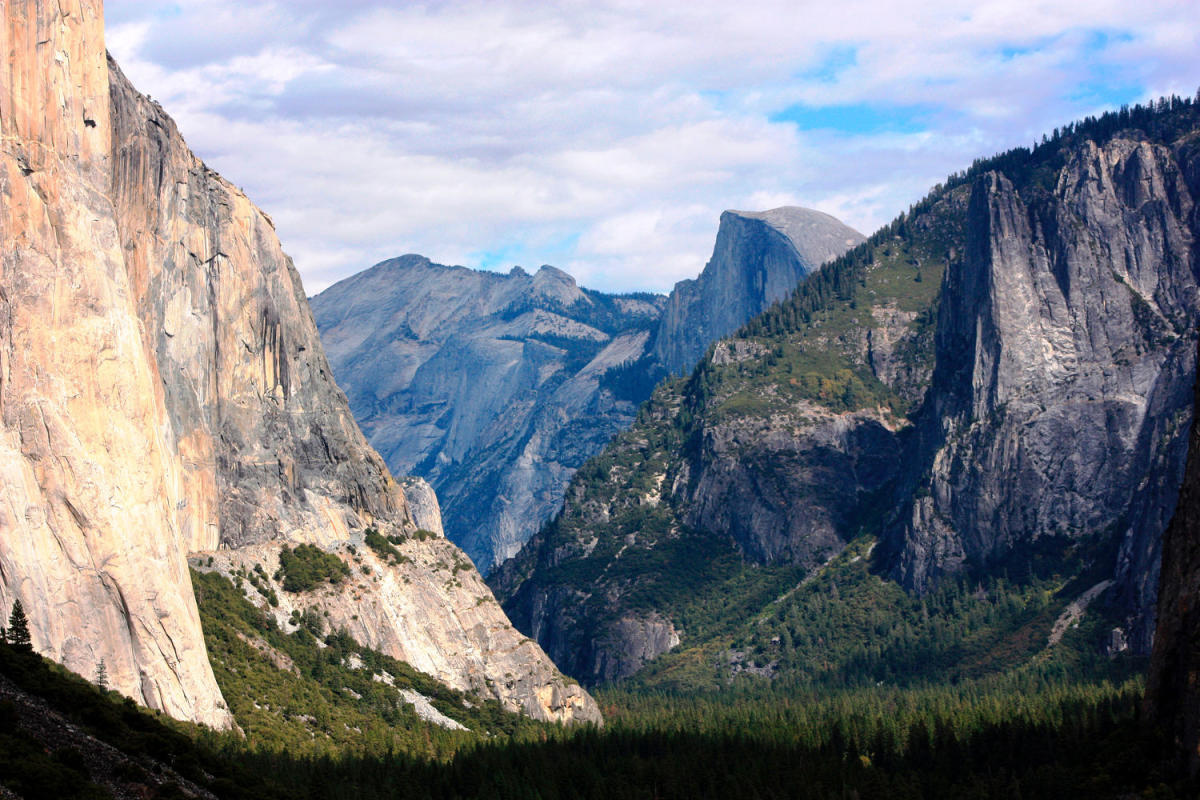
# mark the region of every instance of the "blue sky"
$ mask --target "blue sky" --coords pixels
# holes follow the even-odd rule
[[[193,149],[270,213],[311,294],[382,259],[414,251],[444,263],[499,270],[553,263],[589,286],[612,291],[668,290],[675,281],[698,274],[709,257],[720,211],[795,204],[821,209],[868,233],[975,158],[1039,139],[1042,133],[1084,115],[1173,92],[1193,95],[1200,83],[1200,5],[1192,0],[1005,2],[766,2],[474,2],[400,3],[369,0],[192,0],[186,3],[107,0],[107,45],[134,83],[173,114]]]

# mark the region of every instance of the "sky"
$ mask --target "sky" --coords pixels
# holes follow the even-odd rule
[[[106,0],[106,45],[134,84],[172,114],[192,149],[270,214],[311,295],[386,258],[417,252],[441,263],[504,271],[552,264],[573,274],[582,285],[607,291],[668,291],[676,281],[697,275],[710,257],[721,211],[799,205],[826,211],[868,235],[974,159],[1038,140],[1055,127],[1083,116],[1172,93],[1194,96],[1200,86],[1200,3],[1196,0],[898,1],[890,0],[691,2],[378,2],[374,0],[190,0],[186,3]]]

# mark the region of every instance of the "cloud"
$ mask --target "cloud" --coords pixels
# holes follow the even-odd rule
[[[820,208],[869,233],[974,158],[1030,141],[1073,118],[1165,92],[1194,93],[1200,30],[1191,1],[985,2],[749,2],[637,3],[449,2],[398,5],[377,0],[196,0],[186,3],[107,0],[108,46],[137,87],[164,103],[198,153],[270,212],[311,293],[391,255],[416,251],[443,262],[498,269],[554,263],[592,287],[613,290],[663,290],[700,270],[709,256],[720,211],[797,204]]]

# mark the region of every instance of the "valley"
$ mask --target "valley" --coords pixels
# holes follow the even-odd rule
[[[477,270],[405,254],[333,283],[310,299],[271,217],[194,153],[163,106],[136,90],[109,52],[101,0],[10,0],[0,17],[0,439],[0,798],[456,798],[1195,797],[1200,788],[1200,619],[1200,418],[1200,99],[1173,95],[1084,117],[953,174],[868,237],[827,214],[755,194],[770,210],[721,213],[709,262],[669,293],[594,291],[558,268]]]

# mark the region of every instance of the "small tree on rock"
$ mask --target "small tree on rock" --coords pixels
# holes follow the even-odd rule
[[[106,691],[108,688],[108,675],[105,662],[102,657],[96,665],[96,672],[95,683],[102,691]]]
[[[32,650],[28,621],[21,602],[18,598],[14,603],[10,614],[7,637],[10,644],[20,650],[28,651]]]

